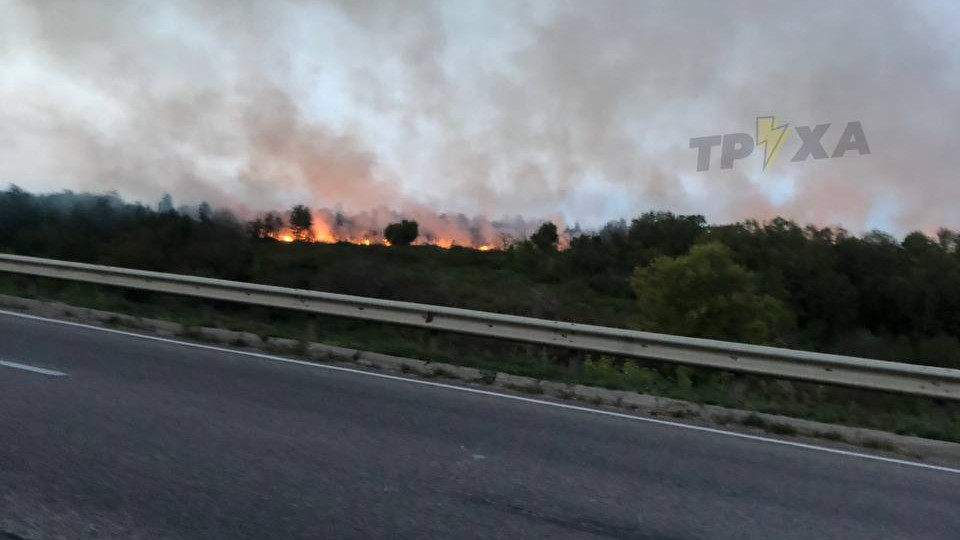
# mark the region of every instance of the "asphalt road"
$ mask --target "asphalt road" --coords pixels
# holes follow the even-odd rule
[[[141,539],[452,538],[809,539],[960,539],[960,474],[770,443],[375,376],[283,362],[0,314],[0,539],[96,538]]]

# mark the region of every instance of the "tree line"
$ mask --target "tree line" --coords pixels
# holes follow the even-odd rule
[[[299,205],[285,214],[270,212],[248,222],[208,204],[176,208],[167,196],[155,207],[125,202],[116,195],[61,193],[36,196],[15,187],[0,192],[0,251],[37,256],[384,297],[644,329],[675,334],[786,346],[960,368],[960,234],[943,228],[933,236],[914,231],[901,240],[877,230],[857,236],[841,228],[804,225],[782,218],[712,226],[701,216],[649,211],[631,220],[613,221],[597,231],[573,235],[565,249],[557,249],[559,232],[552,222],[501,250],[481,252],[467,248],[441,249],[429,245],[404,249],[298,243],[286,246],[272,238],[285,226],[300,239],[308,239],[313,223],[308,207]],[[389,225],[383,233],[392,246],[410,245],[420,234],[414,220]]]

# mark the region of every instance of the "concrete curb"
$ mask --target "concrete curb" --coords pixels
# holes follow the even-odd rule
[[[613,407],[634,411],[645,415],[696,419],[719,425],[738,425],[773,434],[825,439],[878,450],[892,451],[918,459],[960,462],[960,444],[950,442],[902,435],[871,429],[859,428],[688,402],[675,399],[582,385],[573,385],[498,372],[487,372],[474,368],[399,357],[323,344],[271,337],[262,337],[252,333],[205,327],[190,327],[177,323],[73,306],[58,302],[51,302],[0,295],[0,307],[56,319],[70,319],[140,330],[167,337],[191,338],[230,346],[259,348],[275,352],[305,356],[316,361],[339,361],[355,363],[365,367],[413,374],[426,377],[441,377],[472,383],[486,383],[503,389],[564,399],[574,399],[600,406]]]

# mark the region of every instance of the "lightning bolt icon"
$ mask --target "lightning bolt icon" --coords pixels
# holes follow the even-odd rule
[[[756,145],[764,145],[764,154],[763,171],[773,161],[780,150],[784,142],[789,131],[789,124],[783,124],[775,127],[775,116],[756,117]]]

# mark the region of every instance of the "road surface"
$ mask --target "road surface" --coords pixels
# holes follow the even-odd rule
[[[472,538],[693,539],[960,539],[960,473],[807,449],[372,375],[287,362],[27,318],[0,315],[0,539],[107,538],[129,539]]]

